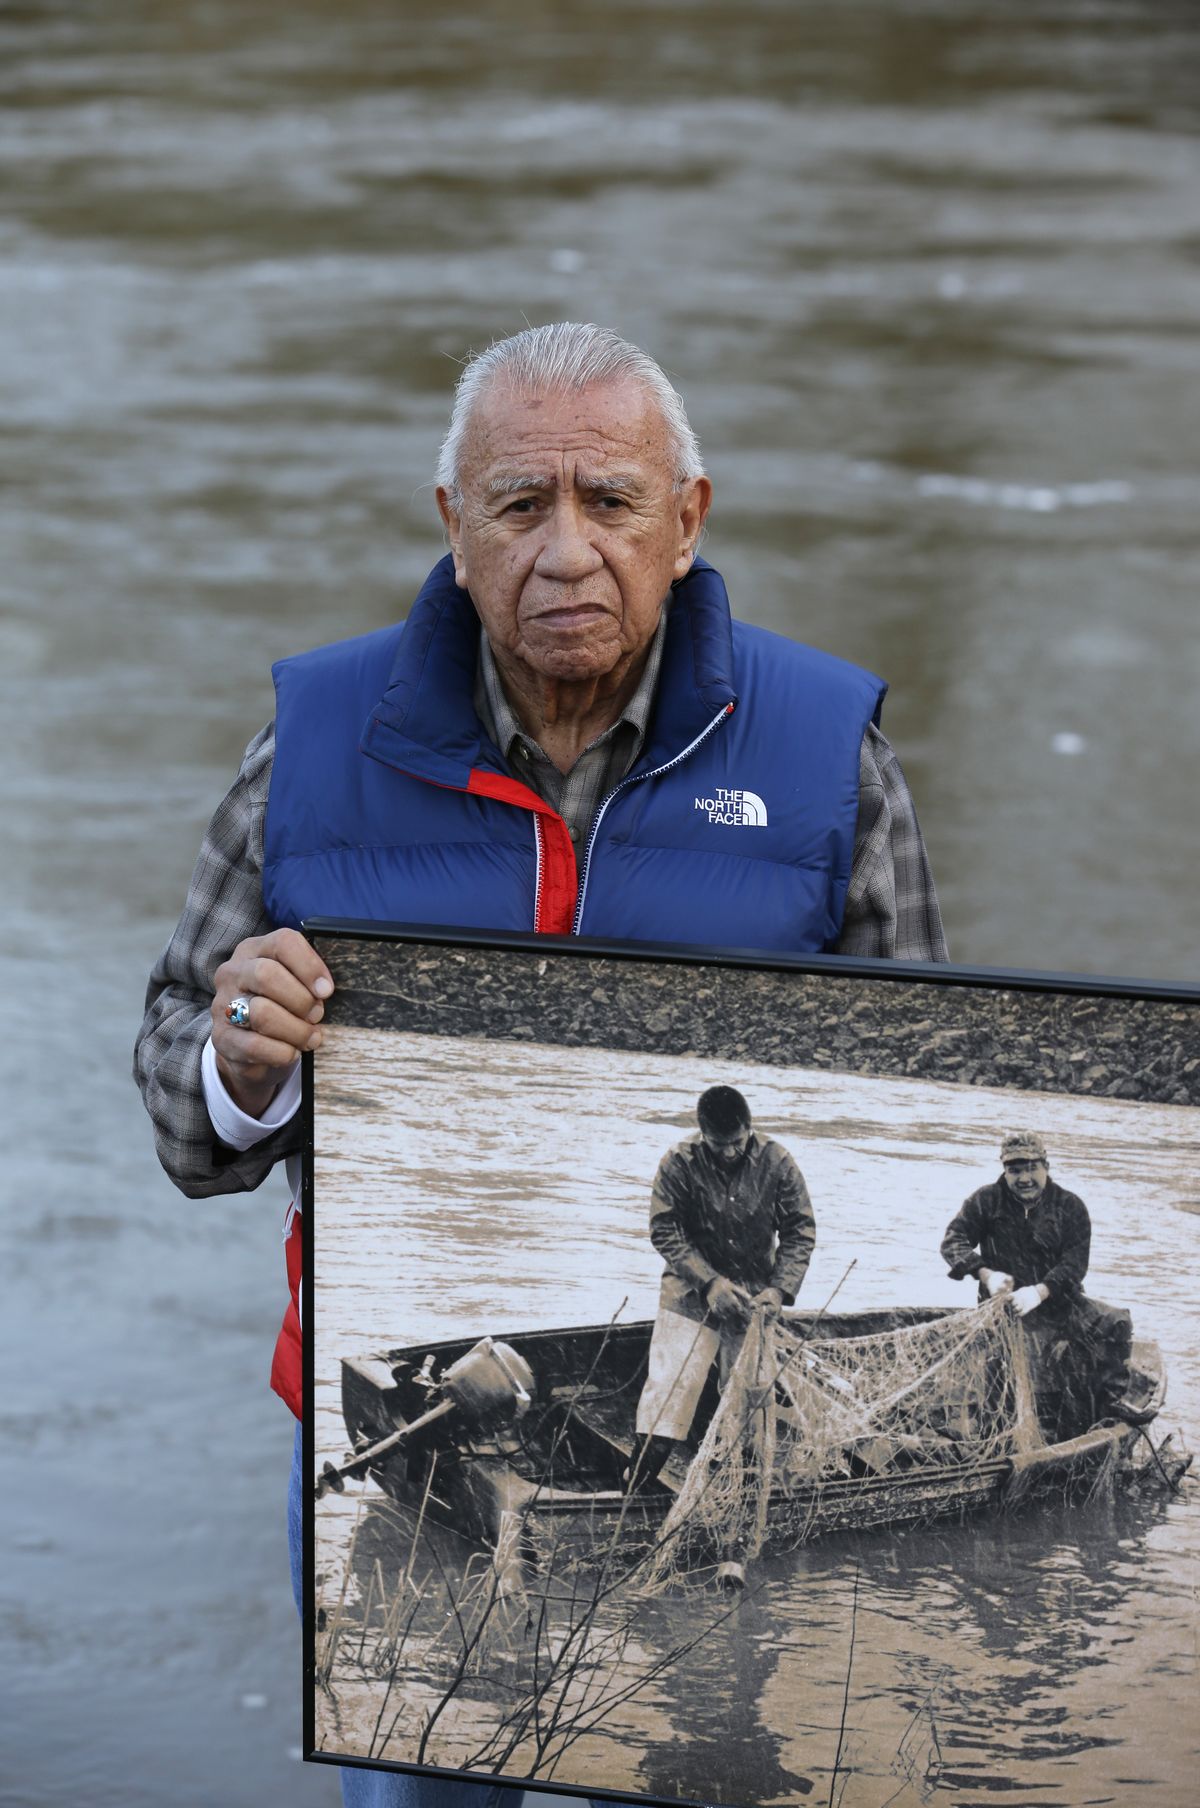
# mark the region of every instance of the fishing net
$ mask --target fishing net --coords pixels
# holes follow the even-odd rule
[[[722,1392],[720,1402],[667,1518],[647,1578],[651,1590],[668,1585],[713,1559],[742,1563],[768,1544],[777,1549],[799,1544],[814,1532],[938,1516],[958,1499],[964,1507],[990,1490],[1010,1458],[1041,1443],[1024,1335],[1007,1301],[998,1298],[970,1311],[863,1337],[806,1340],[785,1324],[755,1314]]]

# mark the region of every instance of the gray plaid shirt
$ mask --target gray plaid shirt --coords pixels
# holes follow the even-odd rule
[[[201,1092],[200,1061],[209,1033],[215,971],[241,940],[271,931],[262,896],[264,818],[274,752],[273,723],[251,740],[234,784],[218,807],[206,832],[179,921],[151,974],[133,1069],[154,1126],[159,1158],[174,1181],[192,1198],[260,1185],[273,1163],[300,1145],[296,1118],[240,1155],[217,1145]],[[933,962],[948,958],[930,867],[908,787],[895,755],[882,732],[869,725],[861,747],[859,809],[851,875],[837,953]],[[661,657],[663,630],[661,623],[640,684],[620,721],[588,747],[568,774],[563,776],[519,728],[485,643],[476,684],[476,709],[514,773],[565,816],[577,846],[584,841],[599,803],[637,759],[646,733]]]

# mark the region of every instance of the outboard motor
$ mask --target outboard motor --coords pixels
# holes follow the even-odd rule
[[[529,1410],[535,1391],[534,1376],[529,1364],[509,1345],[485,1336],[442,1374],[433,1391],[442,1396],[437,1404],[384,1439],[359,1452],[338,1467],[327,1461],[315,1486],[318,1500],[331,1489],[342,1494],[346,1478],[365,1474],[372,1464],[419,1430],[457,1410],[470,1427],[484,1427],[522,1417]]]

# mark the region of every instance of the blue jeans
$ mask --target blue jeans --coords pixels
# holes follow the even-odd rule
[[[344,1767],[340,1773],[344,1808],[520,1808],[522,1791],[494,1785]],[[301,1429],[297,1423],[288,1494],[288,1534],[292,1589],[298,1612],[302,1612],[302,1537],[303,1515]],[[600,1797],[594,1801],[593,1808],[620,1808]]]

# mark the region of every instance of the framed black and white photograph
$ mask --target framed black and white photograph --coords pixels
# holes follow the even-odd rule
[[[305,1058],[306,1755],[332,1762],[455,1775],[558,1792],[769,1808],[808,1801],[871,1808],[930,1803],[1113,1801],[1126,1775],[1190,1791],[1161,1726],[1190,1711],[1197,1539],[1188,1450],[1200,1407],[1194,1307],[1200,1180],[1200,989],[818,958],[801,961],[322,923],[306,926],[336,982],[320,1053]]]

